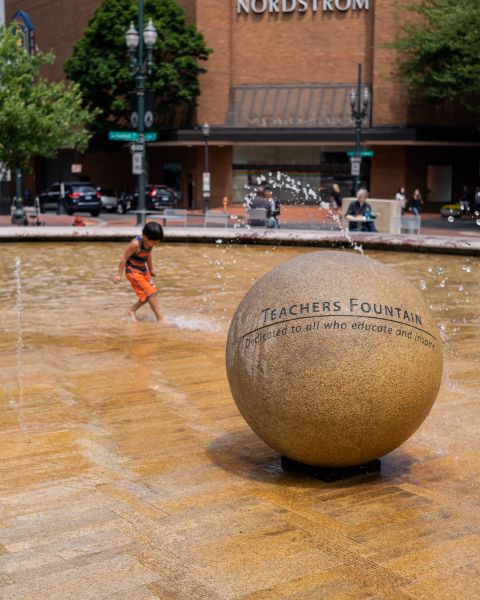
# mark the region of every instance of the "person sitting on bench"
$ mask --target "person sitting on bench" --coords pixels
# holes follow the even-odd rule
[[[357,198],[355,201],[351,202],[344,217],[349,221],[349,230],[352,231],[377,232],[374,220],[376,215],[373,214],[371,207],[366,201],[368,197],[368,191],[365,189],[359,189],[356,196]]]

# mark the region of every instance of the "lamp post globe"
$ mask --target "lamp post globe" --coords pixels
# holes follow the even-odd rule
[[[134,25],[133,21],[132,21],[128,30],[126,31],[125,36],[126,45],[128,50],[136,50],[138,46],[139,42],[139,35],[137,30]]]
[[[353,88],[350,92],[349,96],[352,115],[354,114],[356,103],[356,90],[354,89]]]
[[[153,48],[156,43],[158,38],[158,34],[156,29],[153,23],[152,19],[150,19],[148,24],[145,28],[143,34],[145,45],[149,48]]]
[[[362,96],[363,102],[363,108],[365,112],[369,109],[368,108],[370,101],[370,93],[368,88],[366,87],[364,87]]]

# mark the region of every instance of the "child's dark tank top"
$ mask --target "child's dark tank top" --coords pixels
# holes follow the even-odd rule
[[[146,249],[143,245],[142,237],[137,235],[134,239],[140,242],[140,250],[134,254],[127,260],[126,267],[126,271],[136,270],[143,273],[147,272],[146,264],[151,252],[152,248]]]

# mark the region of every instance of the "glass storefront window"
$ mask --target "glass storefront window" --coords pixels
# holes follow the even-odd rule
[[[269,146],[255,147],[241,146],[234,148],[233,167],[233,183],[232,198],[234,203],[241,203],[259,187],[267,185],[273,189],[276,198],[283,204],[314,204],[329,198],[333,183],[339,183],[343,196],[352,196],[354,184],[350,171],[350,161],[346,153],[347,148],[314,146],[296,147]],[[362,186],[369,187],[370,173],[370,159],[363,158],[362,163]]]
[[[173,162],[166,162],[163,166],[164,180],[164,184],[171,188],[176,192],[177,198],[180,202],[182,199],[182,167],[181,163]]]

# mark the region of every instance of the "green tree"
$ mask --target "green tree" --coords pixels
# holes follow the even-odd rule
[[[12,169],[30,170],[33,156],[55,157],[60,147],[70,147],[82,150],[86,148],[90,135],[84,125],[89,123],[92,118],[91,113],[82,107],[82,98],[77,84],[51,83],[42,78],[39,72],[41,65],[52,63],[54,59],[52,54],[38,53],[32,56],[22,47],[18,36],[12,31],[0,28],[0,161]]]
[[[416,96],[433,103],[439,103],[449,100],[458,101],[469,109],[479,109],[478,98],[480,91],[480,0],[421,0],[407,5],[403,8],[413,14],[414,18],[402,25],[400,34],[388,47],[399,51],[399,59],[394,74],[396,78],[407,83],[408,89]]]
[[[130,110],[128,94],[135,86],[129,67],[124,35],[132,20],[137,27],[138,0],[104,0],[91,20],[83,36],[75,44],[71,58],[66,61],[64,70],[68,78],[80,84],[86,105],[100,109],[92,128],[97,133],[127,126]],[[195,30],[194,26],[187,26],[183,9],[173,0],[145,0],[145,26],[151,17],[159,34],[154,56],[153,72],[149,78],[147,87],[156,91],[156,125],[173,125],[172,118],[183,109],[194,107],[200,91],[198,76],[205,71],[198,62],[207,59],[210,51],[206,46],[202,35]]]

